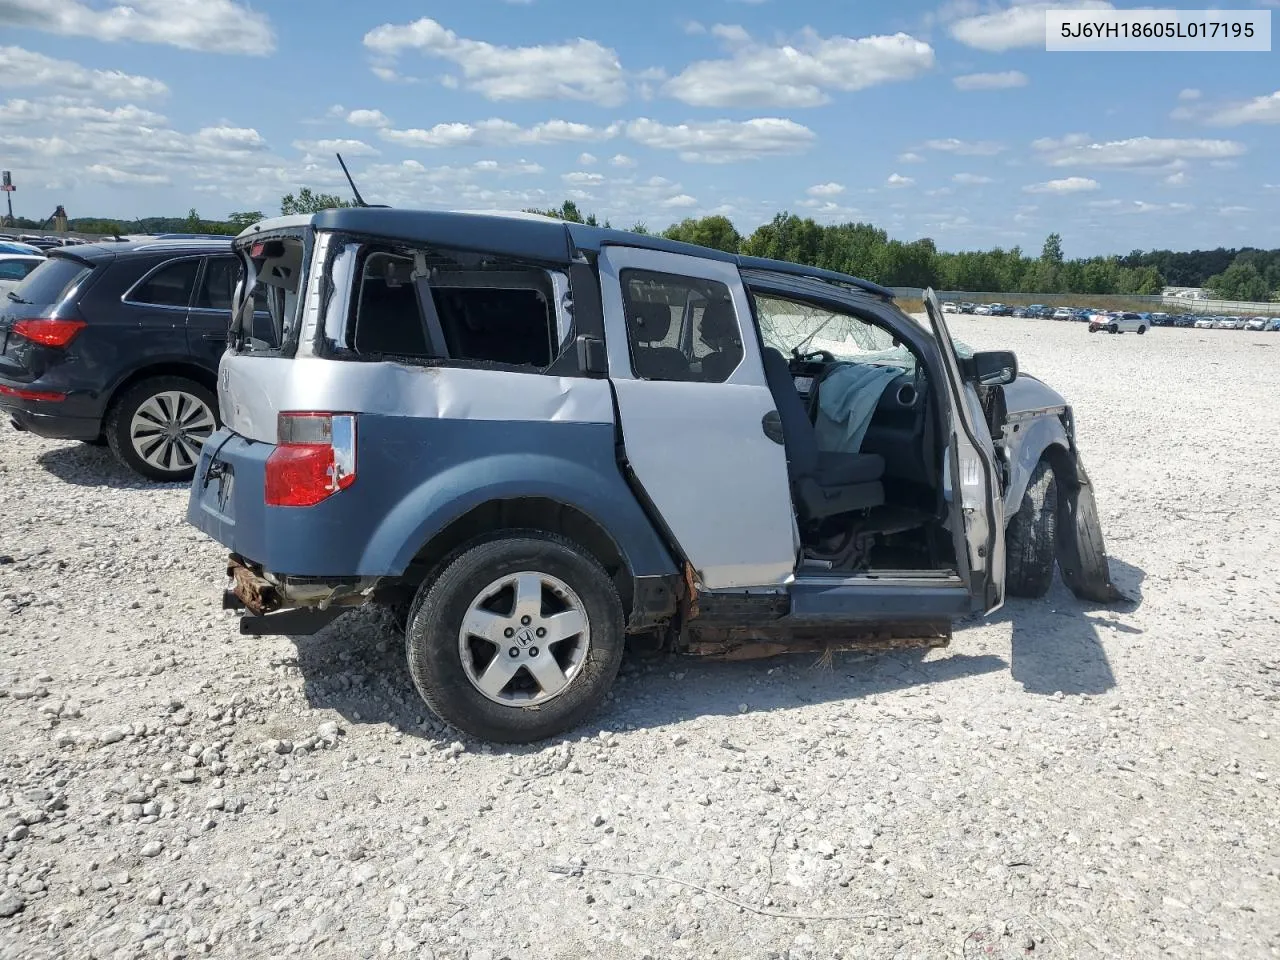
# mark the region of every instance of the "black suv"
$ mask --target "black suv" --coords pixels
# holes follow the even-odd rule
[[[233,294],[241,270],[227,239],[184,239],[84,245],[51,249],[47,260],[0,303],[0,408],[16,428],[46,437],[107,444],[124,464],[147,478],[164,481],[189,481],[204,441],[219,425],[215,386],[219,361],[224,350]]]

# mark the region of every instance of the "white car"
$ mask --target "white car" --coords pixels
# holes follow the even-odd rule
[[[1211,317],[1199,317],[1193,325],[1195,329],[1213,329],[1216,325],[1215,319]]]
[[[1130,312],[1121,313],[1099,314],[1092,316],[1088,329],[1090,333],[1104,331],[1114,334],[1132,332],[1145,335],[1150,322],[1136,313]]]
[[[958,313],[958,308],[956,303],[950,301],[942,302],[942,309],[944,313]]]
[[[1228,316],[1219,318],[1216,327],[1218,329],[1237,329],[1238,324],[1242,318]]]
[[[1074,315],[1073,311],[1069,308],[1065,307],[1060,307],[1055,310],[1052,316],[1054,320],[1061,321],[1068,321],[1073,319]]]
[[[0,294],[4,294],[16,289],[19,284],[46,259],[43,255],[13,254],[0,254]]]
[[[1251,331],[1264,331],[1267,323],[1267,318],[1261,317],[1253,317],[1248,320],[1244,329]]]
[[[976,315],[990,316],[992,312],[990,306],[986,305],[979,305],[974,308],[973,313]]]

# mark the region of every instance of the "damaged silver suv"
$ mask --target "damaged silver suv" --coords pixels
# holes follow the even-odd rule
[[[1080,461],[1070,408],[1057,393],[1018,370],[1013,353],[957,350],[932,291],[924,324],[900,311],[889,291],[851,276],[540,217],[354,208],[259,222],[234,242],[244,269],[218,384],[224,426],[206,442],[191,488],[188,520],[229,549],[227,607],[241,609],[244,633],[306,635],[358,605],[386,604],[401,616],[412,679],[434,713],[475,736],[505,743],[538,740],[577,726],[601,702],[615,677],[628,637],[645,637],[687,654],[731,659],[793,651],[947,644],[955,618],[999,608],[1006,594],[1042,595],[1058,566],[1076,594],[1103,602],[1114,598],[1088,478]],[[255,300],[270,306],[271,323],[253,323]]]

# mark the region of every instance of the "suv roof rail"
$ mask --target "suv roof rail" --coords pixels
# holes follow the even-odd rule
[[[765,270],[833,282],[855,287],[890,300],[894,298],[893,292],[884,286],[850,275],[813,266],[766,258],[742,255],[737,255],[736,260],[741,269]]]

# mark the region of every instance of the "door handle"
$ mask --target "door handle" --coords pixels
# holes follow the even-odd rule
[[[774,442],[780,445],[784,445],[784,437],[780,415],[776,409],[766,413],[762,419],[762,428],[765,435]]]

